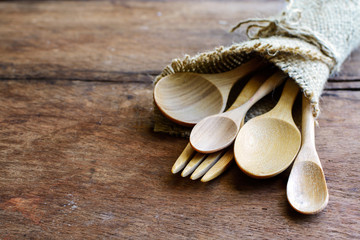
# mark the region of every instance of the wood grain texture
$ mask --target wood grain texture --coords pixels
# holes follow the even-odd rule
[[[235,42],[246,40],[243,28],[233,34],[228,32],[238,21],[251,17],[266,17],[278,13],[285,4],[282,0],[261,1],[131,1],[55,1],[45,2],[39,1],[4,2],[0,3],[0,70],[0,78],[25,79],[42,78],[121,81],[130,80],[128,76],[140,74],[156,74],[175,57],[183,57],[186,53],[191,55],[223,45],[228,46]],[[343,67],[343,72],[336,78],[351,79],[359,79],[360,50],[353,52],[350,60]]]
[[[1,143],[0,196],[0,232],[3,239],[36,238],[95,238],[100,237],[168,239],[238,238],[239,236],[257,238],[298,238],[302,237],[360,238],[359,176],[358,161],[358,133],[360,92],[335,92],[325,93],[323,111],[319,121],[320,126],[317,130],[317,146],[327,179],[330,196],[329,206],[317,216],[305,217],[295,213],[287,203],[285,191],[289,170],[269,180],[254,180],[244,175],[235,165],[221,177],[207,184],[172,175],[170,171],[172,165],[187,143],[188,140],[151,133],[152,104],[151,99],[151,84],[95,83],[72,81],[2,81],[0,85],[1,117],[0,139]]]
[[[222,1],[218,0],[194,1],[136,1],[10,1],[0,2],[0,239],[264,239],[360,239],[359,139],[360,106],[359,73],[360,51],[356,51],[343,67],[342,73],[331,81],[323,95],[321,104],[322,112],[316,132],[317,149],[327,180],[330,198],[326,209],[316,216],[303,216],[292,210],[286,199],[286,186],[289,170],[269,180],[254,180],[242,173],[234,164],[219,178],[207,184],[174,175],[169,170],[189,140],[152,133],[152,79],[172,58],[211,49],[218,45],[226,45],[245,38],[242,31],[230,35],[227,30],[239,20],[248,17],[268,16],[278,12],[284,1]]]

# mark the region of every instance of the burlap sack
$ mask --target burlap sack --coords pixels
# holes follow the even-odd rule
[[[154,81],[154,85],[165,76],[178,72],[217,73],[227,71],[235,68],[255,55],[260,56],[274,64],[296,81],[313,106],[313,113],[315,117],[319,115],[319,99],[325,84],[330,75],[338,72],[342,64],[352,51],[360,45],[360,0],[296,0],[290,2],[285,10],[280,15],[267,19],[250,19],[239,23],[233,30],[244,24],[248,24],[247,33],[251,40],[228,47],[220,47],[213,51],[205,52],[192,57],[186,56],[182,59],[174,59]],[[184,136],[188,136],[190,129],[168,121],[155,106],[154,112],[155,120],[154,131],[165,132]],[[253,35],[249,36],[254,29]]]

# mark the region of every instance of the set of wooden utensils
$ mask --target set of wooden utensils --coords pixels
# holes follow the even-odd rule
[[[162,78],[154,87],[154,99],[156,104],[165,116],[176,123],[186,126],[194,126],[190,135],[190,141],[173,166],[172,170],[174,174],[182,170],[182,177],[190,175],[193,180],[200,178],[204,182],[212,180],[221,174],[229,165],[233,158],[244,173],[254,178],[267,178],[272,177],[284,171],[294,162],[287,185],[287,197],[289,202],[294,209],[305,214],[314,214],[325,208],[328,202],[328,192],[326,182],[320,161],[315,146],[314,119],[309,101],[303,95],[302,106],[302,134],[295,124],[292,115],[292,108],[299,90],[296,83],[279,70],[275,70],[259,59],[253,59],[230,71],[216,74],[180,73],[175,73]],[[286,81],[279,101],[271,111],[251,119],[244,124],[245,115],[254,104],[284,82]],[[224,112],[230,92],[234,84],[252,73],[252,75],[230,108]]]

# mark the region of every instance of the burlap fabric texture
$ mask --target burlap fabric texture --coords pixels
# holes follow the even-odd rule
[[[313,113],[316,118],[319,113],[319,100],[325,84],[330,75],[338,72],[343,62],[360,43],[360,0],[297,0],[289,2],[287,7],[280,15],[266,19],[250,19],[240,22],[233,30],[237,29],[242,25],[247,25],[247,34],[251,40],[226,47],[220,47],[213,51],[205,52],[192,57],[186,56],[182,59],[174,59],[155,80],[154,85],[165,76],[178,72],[217,73],[228,71],[240,65],[255,55],[259,56],[274,64],[298,83],[306,97],[310,100],[313,107]],[[166,119],[155,106],[154,112],[155,120],[154,131],[166,132],[172,134],[188,136],[190,129],[182,127]]]

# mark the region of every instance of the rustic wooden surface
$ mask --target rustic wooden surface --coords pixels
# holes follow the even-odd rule
[[[216,0],[194,1],[165,1],[126,0],[122,1],[56,1],[52,2],[12,1],[0,2],[0,239],[252,239],[356,239],[360,239],[359,136],[360,110],[360,50],[355,51],[345,64],[341,74],[330,80],[322,97],[322,113],[316,135],[317,148],[324,167],[330,194],[329,206],[316,216],[304,216],[297,213],[287,203],[285,191],[289,170],[269,180],[255,180],[246,176],[234,165],[218,179],[206,184],[170,174],[172,165],[187,143],[186,139],[177,138],[152,132],[152,79],[172,58],[195,53],[245,39],[243,30],[231,35],[228,31],[237,21],[245,18],[267,16],[277,13],[284,5],[283,1],[248,0],[238,1]]]

